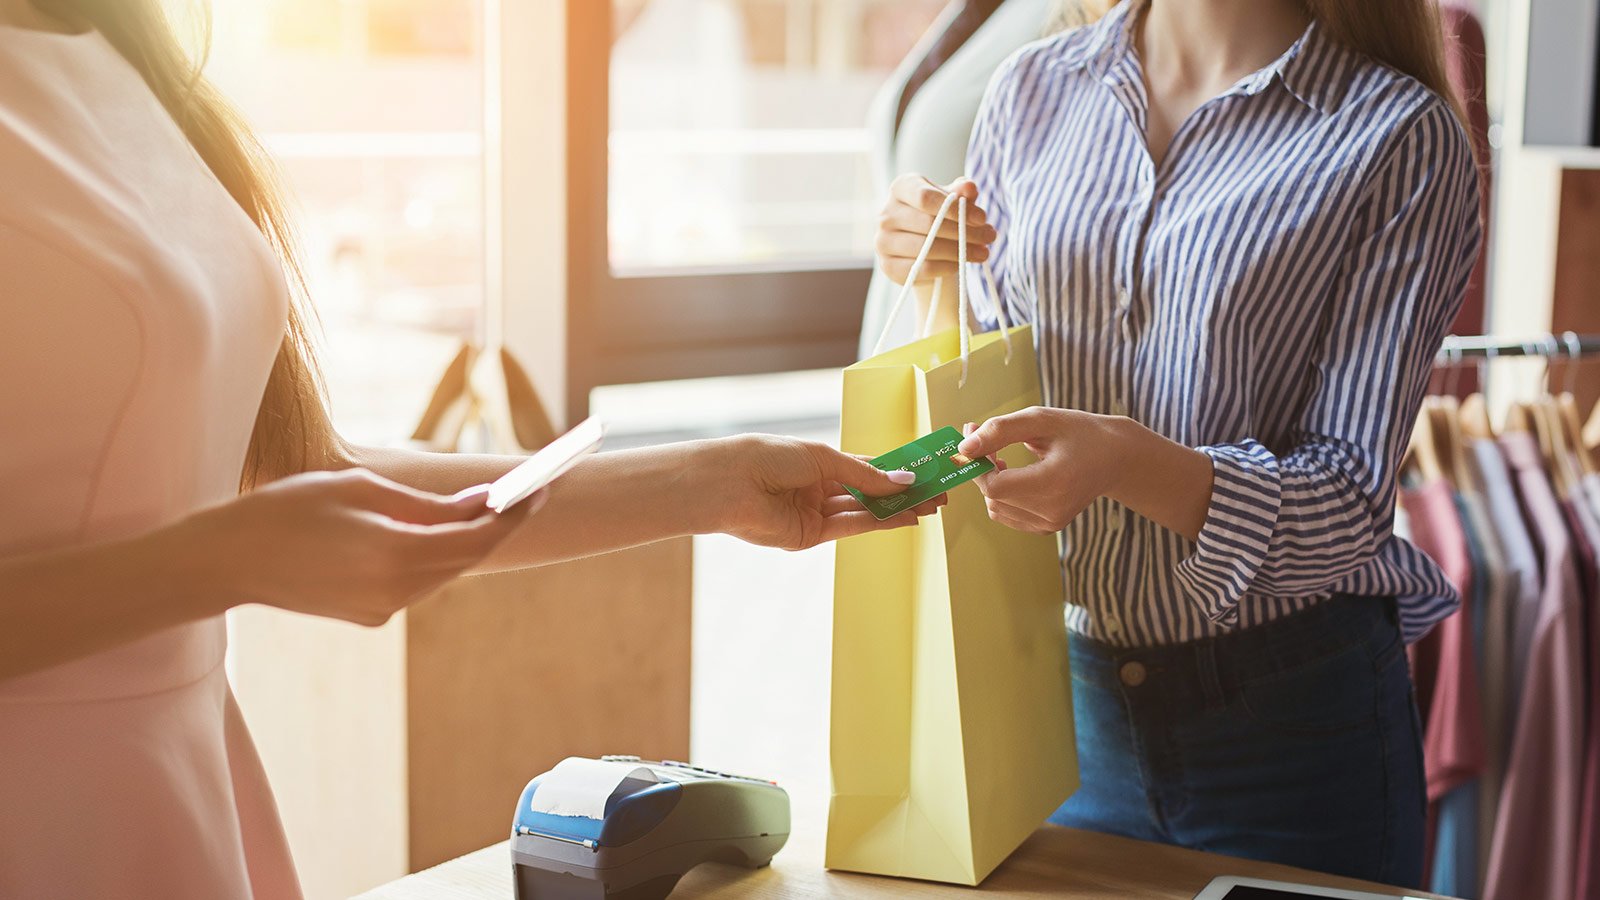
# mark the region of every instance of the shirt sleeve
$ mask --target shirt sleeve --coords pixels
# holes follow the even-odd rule
[[[1238,623],[1238,604],[1245,593],[1294,598],[1326,591],[1373,559],[1391,535],[1399,465],[1424,393],[1434,356],[1459,306],[1479,249],[1478,184],[1469,143],[1448,106],[1436,100],[1423,107],[1373,165],[1329,296],[1332,305],[1314,374],[1316,388],[1283,453],[1252,439],[1197,448],[1213,460],[1215,486],[1195,550],[1176,567],[1177,583],[1211,620],[1228,627]]]

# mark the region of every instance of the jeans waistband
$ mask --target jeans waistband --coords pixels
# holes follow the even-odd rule
[[[1078,635],[1071,637],[1075,678],[1108,688],[1137,687],[1148,684],[1172,700],[1193,702],[1208,707],[1218,706],[1234,695],[1241,685],[1335,655],[1367,642],[1382,642],[1389,652],[1404,652],[1394,598],[1338,595],[1306,609],[1252,628],[1178,644],[1141,648],[1120,648]]]

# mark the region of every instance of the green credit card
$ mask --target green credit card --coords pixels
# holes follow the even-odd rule
[[[868,497],[853,488],[845,488],[879,519],[886,519],[936,497],[957,486],[995,469],[994,464],[986,457],[970,459],[961,455],[956,449],[964,438],[956,428],[947,426],[870,461],[873,466],[884,471],[903,469],[917,474],[917,481],[900,493],[879,497]]]

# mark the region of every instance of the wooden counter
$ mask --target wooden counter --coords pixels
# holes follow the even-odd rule
[[[1293,869],[1048,825],[1038,831],[977,889],[977,893],[1016,898],[1093,898],[1097,900],[1189,900],[1214,877],[1222,875],[1268,878],[1326,886],[1364,889],[1399,897],[1438,897]],[[975,888],[826,871],[821,866],[821,827],[798,829],[768,869],[756,871],[719,864],[705,864],[687,874],[673,894],[673,900],[700,898],[755,898],[759,900],[812,900],[835,897],[856,900],[974,900]],[[362,894],[357,900],[506,900],[512,897],[508,844],[500,843]],[[807,817],[806,821],[820,823],[820,817]]]

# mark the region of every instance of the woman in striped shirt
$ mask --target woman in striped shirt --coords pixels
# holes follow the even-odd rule
[[[1035,325],[1046,406],[983,422],[961,448],[970,456],[1024,442],[1040,461],[983,479],[991,517],[1016,529],[1062,533],[1083,789],[1054,816],[1056,822],[1411,886],[1421,881],[1425,815],[1420,732],[1403,648],[1458,605],[1436,566],[1392,531],[1397,472],[1435,352],[1458,306],[1481,241],[1473,155],[1446,86],[1437,11],[1430,0],[1126,0],[1098,18],[1014,54],[993,78],[969,148],[969,179],[941,189],[914,175],[897,180],[877,241],[884,271],[900,282],[948,189],[968,197],[971,258],[992,263],[999,296],[975,298],[979,316],[993,323],[995,303]],[[955,227],[945,224],[926,278],[955,272]]]

